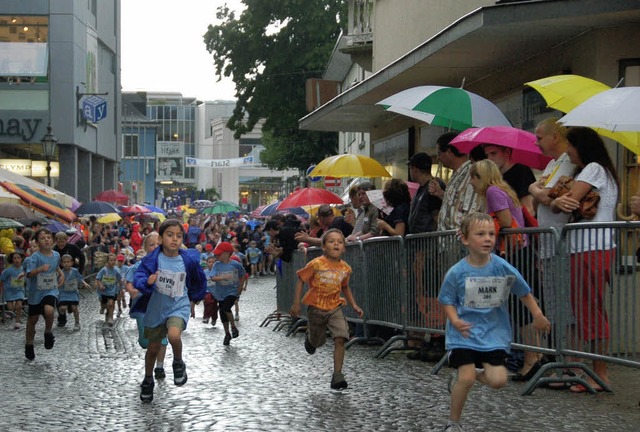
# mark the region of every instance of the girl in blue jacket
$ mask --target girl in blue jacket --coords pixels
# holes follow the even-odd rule
[[[182,249],[184,234],[184,229],[178,220],[170,219],[161,224],[159,231],[161,245],[142,259],[141,263],[134,275],[134,286],[143,296],[133,307],[132,312],[144,312],[144,336],[150,341],[145,357],[145,377],[141,385],[141,400],[150,402],[153,398],[153,370],[163,337],[167,337],[172,347],[174,356],[173,364],[174,384],[180,386],[187,382],[186,366],[182,358],[182,348],[181,333],[186,328],[191,312],[191,302],[197,302],[203,299],[206,291],[206,278],[200,266],[198,253],[194,250]]]

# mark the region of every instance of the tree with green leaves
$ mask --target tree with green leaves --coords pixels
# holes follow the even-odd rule
[[[216,16],[221,23],[215,26],[210,25],[204,39],[208,51],[213,54],[217,77],[231,77],[235,84],[237,101],[233,114],[227,124],[237,138],[250,131],[260,119],[266,119],[262,130],[265,149],[261,155],[262,162],[272,169],[296,168],[302,170],[337,152],[337,133],[331,133],[299,130],[297,121],[306,114],[305,97],[305,79],[321,77],[340,32],[340,19],[346,17],[346,3],[342,0],[242,0],[246,8],[237,16],[226,4],[218,9]]]

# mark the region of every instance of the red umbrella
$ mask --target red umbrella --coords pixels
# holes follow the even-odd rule
[[[344,203],[341,197],[327,190],[318,188],[303,188],[291,194],[281,202],[277,209],[280,210],[296,207],[308,206],[326,204],[342,204]]]
[[[110,189],[111,190],[106,190],[98,194],[95,199],[97,201],[112,202],[120,204],[125,205],[129,202],[129,196],[123,193],[116,190]]]
[[[149,213],[153,212],[148,208],[137,204],[129,206],[125,207],[124,207],[119,211],[122,213],[140,214],[143,213]]]
[[[463,153],[468,153],[474,148],[479,145],[488,144],[511,148],[512,149],[511,160],[515,163],[519,163],[539,170],[543,170],[552,158],[543,155],[540,149],[536,144],[536,136],[529,132],[516,128],[508,126],[488,126],[490,127],[470,128],[462,132],[449,143]]]

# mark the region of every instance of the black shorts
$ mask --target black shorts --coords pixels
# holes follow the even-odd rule
[[[76,305],[76,306],[80,303],[77,301],[59,301],[58,306],[72,306]]]
[[[483,363],[495,366],[505,366],[505,362],[507,355],[506,350],[495,350],[486,352],[469,349],[454,349],[450,351],[448,356],[449,366],[453,368],[457,368],[464,365],[473,364],[478,368],[484,368]]]
[[[106,305],[107,304],[109,300],[113,300],[115,302],[117,299],[117,295],[111,296],[109,296],[101,295],[100,300],[101,298],[101,303],[102,305]]]
[[[31,316],[35,316],[44,315],[45,306],[50,306],[56,309],[58,301],[57,297],[50,295],[43,297],[43,298],[39,304],[29,304],[29,308],[28,315]]]

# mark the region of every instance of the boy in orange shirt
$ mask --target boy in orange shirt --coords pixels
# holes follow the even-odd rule
[[[293,304],[290,310],[290,315],[295,318],[300,315],[300,305],[303,286],[306,282],[310,287],[301,302],[307,305],[308,329],[304,344],[306,351],[310,354],[314,354],[317,348],[325,344],[326,340],[326,331],[329,330],[334,341],[334,370],[331,382],[331,389],[342,389],[347,387],[347,383],[342,372],[345,350],[345,343],[349,336],[349,328],[341,307],[348,301],[358,316],[363,317],[363,312],[357,304],[349,287],[349,280],[352,268],[340,258],[345,251],[345,238],[342,232],[336,229],[328,229],[320,239],[324,255],[310,261],[305,267],[297,272],[298,277]],[[340,294],[344,292],[344,299]]]

